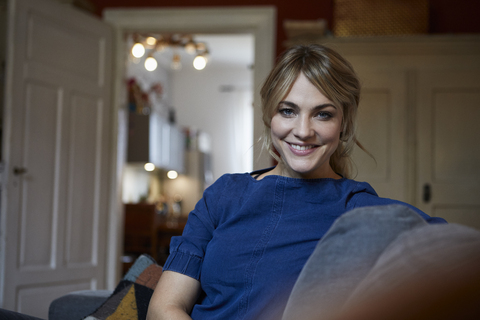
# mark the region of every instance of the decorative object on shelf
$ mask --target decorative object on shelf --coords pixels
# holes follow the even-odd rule
[[[152,92],[160,99],[162,99],[163,93],[164,93],[163,86],[160,82],[155,82],[157,83],[153,83],[150,88],[150,92]]]
[[[195,41],[193,35],[185,34],[162,34],[152,35],[134,34],[133,37],[134,43],[131,49],[131,54],[136,58],[142,58],[146,53],[145,66],[146,70],[153,71],[157,68],[158,64],[154,56],[155,53],[160,53],[165,51],[168,49],[173,50],[173,56],[171,64],[171,68],[175,70],[182,69],[181,56],[178,50],[182,49],[189,54],[194,55],[193,65],[195,69],[200,70],[204,69],[208,61],[209,51],[205,43]]]
[[[136,113],[144,115],[149,115],[151,111],[150,102],[149,98],[148,93],[143,91],[137,82],[135,78],[132,78],[127,81],[128,96],[128,100],[129,110],[132,113]]]
[[[334,0],[334,24],[333,29],[334,35],[338,37],[353,36],[403,35],[420,34],[424,34],[428,32],[429,7],[428,0],[391,0],[387,1],[383,0]]]
[[[148,115],[152,112],[151,107],[152,104],[151,99],[158,101],[162,99],[163,95],[163,86],[160,82],[156,82],[150,85],[150,86],[147,90],[143,90],[139,82],[135,78],[131,78],[127,80],[127,87],[128,97],[129,111],[132,112],[144,115]],[[149,96],[154,94],[154,97]]]

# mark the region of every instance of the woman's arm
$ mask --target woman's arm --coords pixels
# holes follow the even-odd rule
[[[147,316],[147,320],[161,320],[166,319],[170,320],[191,319],[189,315],[194,305],[198,298],[201,291],[200,282],[188,276],[172,271],[164,271],[161,276],[159,281],[153,294],[149,306]]]

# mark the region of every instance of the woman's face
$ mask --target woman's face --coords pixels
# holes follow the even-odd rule
[[[279,165],[282,175],[295,178],[338,178],[331,168],[329,162],[331,156],[338,146],[342,124],[342,112],[326,97],[301,73],[296,80],[287,96],[279,104],[271,121],[271,136],[273,144],[283,160]]]

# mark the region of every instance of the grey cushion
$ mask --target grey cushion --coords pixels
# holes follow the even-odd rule
[[[344,308],[349,308],[356,304],[365,303],[387,291],[393,291],[407,283],[414,281],[422,281],[428,277],[435,277],[430,281],[439,284],[447,278],[453,277],[458,270],[468,270],[471,263],[477,263],[475,269],[480,271],[480,266],[477,261],[480,261],[480,231],[458,224],[442,224],[438,225],[432,225],[407,231],[403,233],[389,245],[365,278],[361,282],[351,294]]]
[[[50,304],[49,311],[49,320],[80,320],[92,313],[101,306],[112,293],[110,290],[85,290],[81,291],[77,291],[70,293],[55,300]]]
[[[410,208],[402,205],[390,205],[358,208],[346,213],[339,218],[335,222],[319,243],[302,270],[289,298],[282,320],[307,319],[320,319],[325,318],[338,311],[361,281],[365,278],[375,264],[382,253],[399,235],[406,231],[426,226],[426,221]]]

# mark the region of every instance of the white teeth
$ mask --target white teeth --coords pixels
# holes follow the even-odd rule
[[[307,150],[313,148],[313,146],[302,146],[291,144],[292,148],[296,149],[297,150],[302,151]]]

